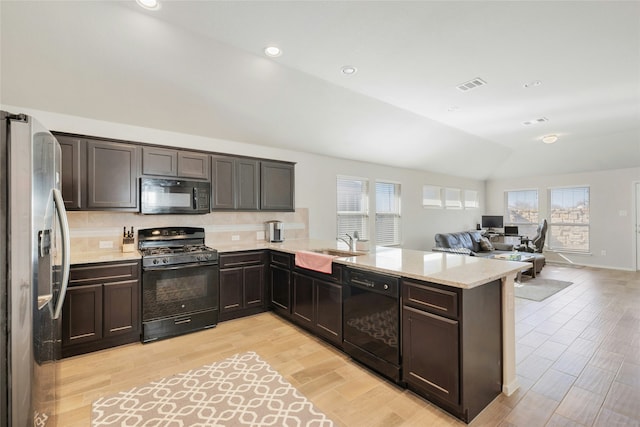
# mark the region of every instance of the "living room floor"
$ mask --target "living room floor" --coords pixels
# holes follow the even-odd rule
[[[546,264],[539,277],[571,281],[575,284],[541,302],[516,298],[517,373],[520,387],[511,397],[499,396],[469,425],[476,426],[640,426],[640,273],[590,268],[579,268]],[[340,426],[460,426],[464,424],[421,398],[384,380],[353,362],[338,350],[271,313],[220,323],[216,328],[149,344],[134,344],[62,360],[60,365],[59,410],[58,426],[90,426],[91,402],[97,398],[129,389],[147,382],[214,362],[240,352],[255,351]]]

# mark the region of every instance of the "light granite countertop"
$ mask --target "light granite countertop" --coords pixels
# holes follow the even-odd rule
[[[370,251],[358,256],[346,257],[335,257],[334,262],[353,267],[399,276],[421,280],[462,288],[472,288],[506,276],[514,275],[519,271],[531,266],[529,263],[501,260],[495,260],[441,252],[422,251],[398,248],[380,247],[373,247]],[[261,242],[250,244],[213,245],[221,253],[255,249],[271,249],[293,254],[298,251],[303,250],[336,249],[345,250],[346,246],[340,242],[308,239],[303,240],[291,240],[280,243]]]
[[[332,261],[348,266],[399,276],[463,288],[471,288],[506,276],[513,275],[531,265],[522,262],[495,260],[441,252],[422,251],[398,248],[374,247],[370,251],[358,256],[344,257],[335,257]],[[301,240],[290,240],[280,243],[258,242],[233,242],[226,244],[218,244],[207,242],[207,245],[215,248],[221,253],[267,249],[294,254],[298,251],[310,251],[322,249],[333,249],[346,250],[346,246],[341,242],[326,240],[303,239]],[[142,258],[138,251],[124,253],[115,251],[71,252],[71,264],[123,261]]]

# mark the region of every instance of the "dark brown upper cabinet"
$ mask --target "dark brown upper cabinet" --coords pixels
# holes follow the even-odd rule
[[[137,211],[139,207],[138,186],[140,147],[130,144],[97,140],[87,140],[87,209],[97,210],[110,209],[132,211]]]
[[[167,149],[152,147],[143,147],[142,151],[143,155],[142,166],[142,173],[145,175],[177,176],[178,170],[177,151],[172,149]]]
[[[184,178],[209,179],[209,155],[204,153],[161,148],[157,147],[143,147],[143,154],[142,171],[144,175],[152,175],[178,177]]]
[[[214,155],[212,158],[212,210],[257,210],[259,205],[260,177],[259,171],[260,163],[258,160]]]
[[[74,137],[56,136],[61,148],[61,189],[66,210],[77,210],[82,208],[83,187],[84,181],[81,175],[85,172],[86,156],[85,146],[82,139]]]
[[[261,189],[260,209],[274,211],[294,211],[294,179],[295,177],[294,164],[281,162],[265,161],[261,161],[261,177],[260,181]]]

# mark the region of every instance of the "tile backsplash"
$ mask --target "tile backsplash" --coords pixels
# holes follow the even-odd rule
[[[292,212],[217,212],[201,215],[143,215],[134,213],[98,211],[68,211],[72,251],[113,251],[122,249],[123,228],[126,227],[128,232],[133,226],[137,244],[137,230],[143,228],[174,226],[181,226],[204,227],[206,234],[205,244],[214,248],[218,245],[228,244],[234,241],[246,242],[265,241],[266,220],[279,220],[284,222],[286,239],[299,239],[308,238],[308,209],[302,208]]]

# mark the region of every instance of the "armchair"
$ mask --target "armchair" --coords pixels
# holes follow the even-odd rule
[[[545,241],[547,230],[547,221],[545,218],[542,223],[539,224],[536,231],[536,235],[531,239],[527,239],[526,243],[518,248],[520,250],[533,253],[542,253]]]

